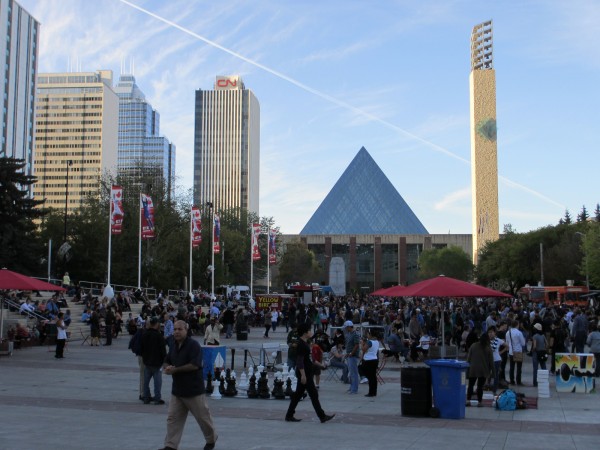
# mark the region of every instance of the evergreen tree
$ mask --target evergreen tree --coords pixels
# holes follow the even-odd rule
[[[37,181],[35,177],[24,174],[25,160],[10,158],[0,158],[0,267],[4,267],[30,275],[38,275],[41,269],[40,262],[42,256],[39,251],[39,241],[34,220],[42,217],[46,214],[46,210],[36,207],[42,205],[45,201],[38,201],[28,197],[27,190]]]
[[[571,215],[570,214],[568,209],[566,209],[562,224],[564,224],[568,225],[572,223]]]
[[[596,222],[600,222],[600,203],[597,203],[594,213],[594,221]]]
[[[585,222],[588,220],[589,216],[589,215],[585,206],[584,204],[580,213],[577,217],[577,222]]]

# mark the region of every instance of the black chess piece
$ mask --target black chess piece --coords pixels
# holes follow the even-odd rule
[[[294,391],[293,392],[292,386],[292,382],[291,378],[287,378],[286,383],[285,396],[290,397],[291,397]]]
[[[222,375],[219,382],[219,392],[222,396],[223,395],[225,394],[225,379]]]
[[[268,385],[267,373],[268,372],[264,371],[260,373],[260,378],[258,381],[258,393],[259,397],[265,399],[269,399],[271,396]]]
[[[232,377],[230,369],[227,369],[225,378],[226,386],[224,393],[225,396],[230,397],[237,395],[236,382],[235,378]]]
[[[250,377],[248,390],[247,392],[248,398],[258,398],[258,393],[256,383],[256,377],[254,373],[253,373],[251,377]]]
[[[275,378],[274,383],[274,387],[272,393],[273,397],[276,399],[285,399],[286,396],[283,387],[284,382],[279,378]]]
[[[212,383],[212,373],[209,371],[207,374],[206,386],[206,390],[205,388],[207,394],[212,394],[214,389]]]

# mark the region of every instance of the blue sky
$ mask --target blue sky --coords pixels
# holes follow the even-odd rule
[[[494,65],[496,69],[500,226],[510,223],[520,233],[558,222],[568,208],[574,218],[585,204],[591,214],[599,200],[595,170],[599,160],[597,131],[600,117],[600,2],[589,0],[490,1],[486,0],[376,1],[285,1],[101,0],[19,0],[20,4],[41,22],[39,72],[56,72],[78,67],[84,71],[112,69],[117,79],[124,61],[127,74],[132,60],[137,83],[161,115],[161,132],[177,146],[177,183],[188,188],[192,183],[195,89],[212,89],[216,75],[240,74],[261,104],[261,153],[260,216],[272,216],[283,233],[299,233],[361,147],[365,147],[430,233],[471,233],[469,94],[470,34],[473,26],[491,18],[494,22]]]

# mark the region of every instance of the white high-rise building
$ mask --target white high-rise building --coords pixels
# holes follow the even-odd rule
[[[3,90],[3,108],[0,108],[0,121],[2,125],[0,148],[0,157],[23,159],[26,163],[24,170],[26,175],[33,175],[34,143],[34,122],[35,112],[34,108],[35,86],[37,71],[37,59],[40,24],[26,11],[18,4],[12,0],[0,0],[0,60],[5,61],[5,68],[1,72],[0,82]],[[30,198],[33,192],[29,192]]]
[[[260,152],[260,110],[259,103],[252,91],[246,89],[240,76],[218,76],[213,90],[197,90],[195,108],[194,177],[194,202],[200,206],[210,201],[217,212],[232,208],[243,208],[250,212],[259,213],[259,174]]]

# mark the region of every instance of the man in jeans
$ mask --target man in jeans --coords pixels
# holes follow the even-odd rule
[[[509,372],[511,385],[515,385],[515,364],[517,369],[516,376],[516,385],[523,385],[521,381],[523,351],[526,347],[526,342],[522,333],[519,329],[519,322],[515,319],[512,323],[510,328],[506,335],[506,341],[509,347],[509,351],[510,367]],[[514,354],[521,352],[521,361],[515,361]]]
[[[166,356],[166,343],[162,335],[159,330],[159,321],[158,317],[152,317],[148,328],[143,334],[141,338],[141,353],[144,365],[144,404],[149,404],[151,401],[157,405],[166,403],[161,398],[162,376],[161,370]],[[154,380],[154,397],[150,397],[150,389],[149,384],[152,377]]]
[[[586,316],[579,307],[575,312],[576,316],[573,321],[572,334],[573,341],[575,346],[576,353],[583,353],[586,342],[588,331],[588,321]]]
[[[360,339],[357,333],[354,329],[354,325],[352,321],[349,320],[344,323],[346,351],[345,355],[347,359],[348,370],[348,374],[350,378],[350,388],[347,393],[353,394],[357,394],[359,382],[359,374],[358,370]]]

